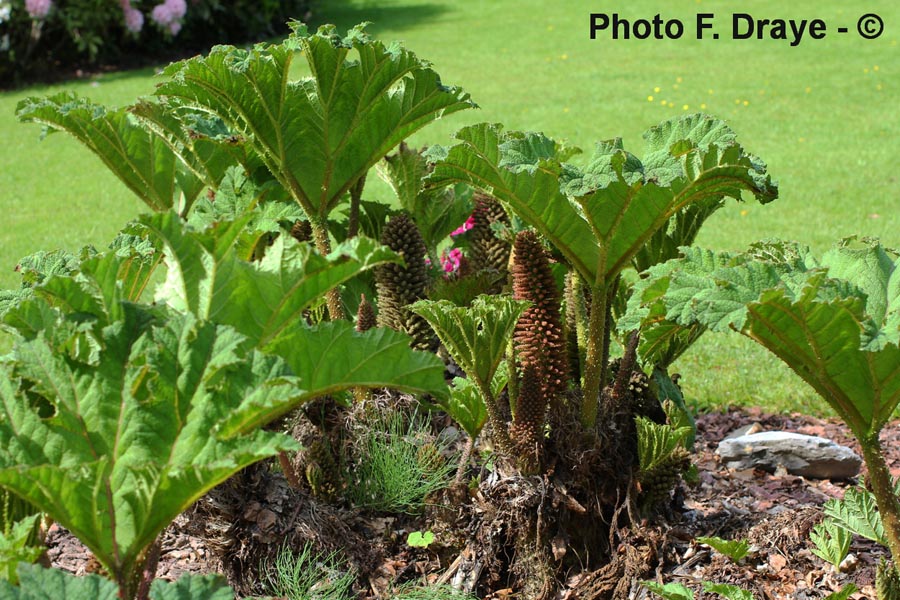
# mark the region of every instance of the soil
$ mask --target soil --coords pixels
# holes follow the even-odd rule
[[[803,415],[771,415],[752,408],[700,415],[697,420],[698,434],[694,457],[700,476],[698,485],[679,489],[670,511],[636,528],[632,534],[623,531],[618,553],[646,563],[638,570],[661,582],[679,581],[695,590],[697,600],[719,597],[700,592],[702,580],[736,585],[751,591],[758,600],[818,600],[852,582],[860,589],[850,599],[874,599],[874,569],[887,550],[865,540],[855,539],[850,550],[856,562],[842,574],[810,552],[809,531],[821,518],[823,502],[840,496],[857,481],[812,480],[779,472],[772,474],[757,470],[735,471],[723,467],[714,453],[718,442],[737,428],[757,422],[765,430],[784,430],[825,437],[860,451],[848,430],[836,420],[815,418]],[[310,520],[327,522],[334,538],[316,540],[331,548],[349,546],[348,552],[358,562],[367,563],[367,572],[360,580],[360,599],[384,598],[391,584],[402,581],[449,582],[459,551],[449,548],[454,533],[435,524],[435,513],[425,517],[375,515],[310,499],[291,515],[293,531],[311,528]],[[184,573],[209,573],[217,570],[205,541],[195,535],[197,512],[180,517],[164,534],[157,576],[173,580]],[[89,551],[63,529],[53,525],[48,534],[49,555],[52,565],[80,575],[97,569]],[[753,545],[752,553],[738,565],[694,540],[696,536],[717,536],[728,539],[748,539]],[[893,476],[900,476],[900,423],[891,423],[881,436]],[[484,570],[479,587],[479,597],[496,599],[517,597],[504,587],[502,575],[491,580],[490,569]],[[565,600],[584,598],[585,582],[600,575],[596,572],[571,574],[558,598]],[[408,532],[434,528],[436,541],[426,549],[409,547],[405,542]],[[638,585],[618,585],[618,599],[648,597]],[[650,551],[638,551],[650,539]]]

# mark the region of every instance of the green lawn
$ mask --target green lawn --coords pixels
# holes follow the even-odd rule
[[[478,121],[502,121],[508,128],[537,130],[587,149],[596,141],[621,135],[628,148],[640,154],[642,131],[659,121],[684,112],[702,110],[727,119],[747,149],[764,158],[781,185],[781,199],[765,207],[750,204],[729,206],[713,218],[700,237],[702,245],[738,250],[753,240],[768,237],[794,238],[821,250],[840,237],[855,234],[881,237],[889,245],[900,246],[900,196],[896,157],[900,155],[900,118],[896,117],[900,85],[900,6],[891,0],[872,0],[860,11],[836,0],[792,3],[758,0],[738,6],[723,0],[698,0],[669,8],[670,3],[647,0],[616,4],[624,18],[680,17],[687,27],[681,40],[589,40],[589,15],[605,5],[584,0],[554,4],[531,0],[377,0],[333,0],[320,3],[318,22],[336,22],[342,29],[361,21],[373,21],[370,31],[384,40],[399,40],[433,63],[445,82],[463,86],[482,107],[438,122],[416,136],[415,143],[446,143],[459,126]],[[22,97],[68,88],[103,103],[124,104],[153,91],[152,68],[49,87],[37,87],[0,95],[0,135],[4,162],[0,174],[0,212],[4,226],[0,241],[0,287],[18,284],[12,269],[18,258],[36,250],[104,243],[143,207],[96,160],[73,141],[57,134],[41,143],[37,127],[17,124],[13,109]],[[818,410],[819,403],[793,375],[750,344],[735,338],[709,337],[679,364],[687,394],[701,407],[731,403],[759,405],[775,409]],[[748,12],[759,18],[822,18],[830,25],[824,40],[806,39],[794,48],[787,41],[726,39],[732,11]],[[867,42],[853,33],[860,12],[877,12],[887,25],[883,37]],[[715,13],[720,40],[693,40],[694,14]],[[386,186],[371,185],[368,196],[386,195]],[[852,33],[837,34],[837,26],[847,26]]]

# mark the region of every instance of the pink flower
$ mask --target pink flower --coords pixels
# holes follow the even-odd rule
[[[144,16],[140,11],[130,6],[123,9],[124,18],[126,29],[133,33],[139,33],[143,27],[144,21]]]
[[[461,235],[471,229],[474,225],[474,216],[470,216],[460,227],[453,231],[450,235],[455,236]]]
[[[445,273],[451,273],[455,272],[460,268],[463,256],[461,250],[458,248],[453,248],[448,254],[446,251],[441,254],[441,262]]]
[[[151,12],[151,18],[160,27],[168,30],[174,36],[181,30],[181,20],[186,13],[187,7],[185,0],[165,0],[164,2],[155,6]]]
[[[32,19],[42,19],[46,17],[52,6],[52,0],[25,0],[25,6],[28,13]]]

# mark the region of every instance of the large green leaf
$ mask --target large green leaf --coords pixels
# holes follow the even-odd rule
[[[455,134],[460,143],[450,148],[445,158],[437,163],[429,179],[430,185],[441,186],[462,182],[487,191],[508,205],[525,221],[536,229],[565,255],[572,265],[592,283],[595,279],[595,269],[600,259],[599,250],[589,223],[582,216],[578,208],[560,189],[561,166],[554,143],[539,134],[526,134],[518,132],[503,133],[500,124],[482,124],[463,128]],[[548,147],[542,155],[536,152],[532,153],[533,165],[512,165],[506,155],[512,153],[508,150],[510,142],[518,142],[527,149],[529,141],[533,145]]]
[[[397,254],[367,238],[358,237],[341,244],[327,257],[321,256],[305,244],[297,244],[287,236],[280,236],[268,250],[261,261],[252,263],[240,258],[234,250],[251,216],[232,222],[223,222],[212,228],[198,231],[184,225],[175,213],[151,215],[143,221],[165,249],[168,276],[157,297],[179,310],[187,311],[216,322],[230,325],[251,339],[253,344],[265,347],[289,327],[297,324],[304,311],[329,290],[379,263],[399,260]]]
[[[322,324],[313,328],[306,327],[303,314],[330,289],[381,262],[398,260],[398,255],[370,239],[358,237],[341,244],[327,257],[321,256],[307,244],[298,244],[286,236],[279,236],[260,262],[249,262],[236,257],[233,249],[246,220],[220,223],[213,229],[195,231],[188,227],[173,213],[152,215],[144,221],[166,249],[168,278],[160,290],[159,298],[178,310],[194,313],[212,321],[233,327],[247,337],[250,343],[282,356],[299,380],[302,389],[292,406],[268,407],[264,417],[270,420],[308,399],[356,387],[388,387],[445,398],[448,392],[443,376],[443,364],[435,355],[411,351],[408,336],[380,329],[359,333],[346,321]],[[244,428],[262,423],[242,421],[236,418],[231,426]]]
[[[651,266],[634,284],[627,310],[617,323],[618,330],[624,333],[641,329],[639,352],[643,362],[668,367],[698,337],[709,328],[718,331],[730,330],[734,323],[744,318],[747,303],[757,299],[763,291],[783,281],[796,285],[795,279],[818,265],[807,249],[794,245],[775,241],[753,245],[752,251],[742,256],[690,247],[678,248],[684,259]]]
[[[874,349],[885,343],[900,344],[900,270],[896,252],[891,257],[891,252],[878,244],[854,244],[851,238],[843,241],[837,246],[823,255],[822,265],[827,268],[830,277],[843,279],[858,287],[866,298],[866,312],[874,323],[877,330],[871,334],[872,338],[871,343]]]
[[[684,170],[680,161],[683,154],[697,149],[706,150],[712,145],[724,148],[736,144],[736,134],[723,121],[697,114],[678,119],[667,120],[644,133],[645,145],[643,164],[646,178],[653,178],[665,185],[684,175]],[[635,255],[634,262],[637,271],[643,271],[652,266],[678,256],[678,248],[692,245],[701,227],[710,216],[725,204],[725,196],[710,195],[703,200],[691,203],[671,217],[667,225],[656,232]],[[754,166],[749,175],[757,179],[759,189],[767,189],[770,185],[765,176],[765,165],[749,157]],[[764,203],[773,199],[774,193],[757,195],[757,199]],[[690,343],[682,343],[682,347],[687,347]]]
[[[838,413],[858,436],[867,437],[878,432],[900,402],[900,349],[894,344],[885,344],[879,351],[863,351],[861,324],[866,318],[862,310],[863,300],[855,297],[824,302],[817,299],[816,295],[822,285],[827,285],[824,276],[811,278],[809,286],[799,298],[789,298],[785,290],[772,290],[748,307],[749,315],[742,331],[782,359],[822,396]]]
[[[110,170],[153,211],[167,210],[175,206],[179,192],[185,192],[185,205],[180,207],[184,213],[200,190],[196,176],[177,158],[164,138],[143,125],[125,108],[109,111],[70,92],[64,92],[44,98],[31,97],[21,101],[17,107],[17,117],[23,121],[40,123],[50,131],[66,131],[97,155]]]
[[[149,600],[233,600],[235,596],[234,592],[220,575],[183,575],[178,580],[171,582],[158,579],[152,582],[149,593]]]
[[[875,436],[900,402],[900,350],[897,345],[898,327],[893,293],[897,259],[876,242],[855,250],[843,246],[827,254],[819,264],[804,248],[784,243],[759,244],[741,256],[684,248],[684,257],[650,269],[646,280],[638,284],[625,320],[629,327],[642,322],[652,330],[661,319],[683,327],[701,326],[720,331],[735,329],[754,339],[786,363],[833,407],[861,440]]]
[[[204,185],[216,190],[228,169],[238,164],[250,171],[262,163],[227,127],[221,119],[210,117],[195,111],[186,110],[176,104],[169,104],[164,101],[154,102],[142,99],[127,110],[140,118],[142,126],[157,135],[183,163],[194,178],[197,191]]]
[[[0,579],[0,600],[118,600],[118,592],[115,583],[95,574],[78,577],[59,569],[48,569],[35,565],[21,564],[18,570],[20,585],[16,587]]]
[[[171,313],[135,338],[126,321],[117,321],[103,328],[98,335],[99,357],[86,363],[59,351],[46,336],[19,342],[14,351],[16,371],[31,390],[51,403],[55,412],[48,418],[41,418],[16,380],[6,374],[0,380],[0,483],[48,514],[82,540],[117,579],[132,573],[144,551],[171,521],[208,490],[251,463],[296,445],[289,437],[263,431],[222,433],[223,425],[232,418],[259,422],[261,407],[293,403],[301,392],[283,362],[248,349],[245,338],[230,328],[200,321],[188,314]]]
[[[99,255],[91,247],[82,251],[83,258],[56,272],[54,276],[42,276],[39,286],[22,288],[29,292],[9,298],[5,308],[0,301],[0,313],[4,327],[25,339],[33,339],[47,330],[61,348],[65,347],[70,354],[84,356],[84,352],[93,353],[99,346],[97,336],[103,328],[120,319],[130,323],[140,321],[140,311],[131,303],[138,299],[160,259],[158,252],[145,241],[119,235],[108,252]],[[59,325],[65,321],[66,327]]]
[[[740,199],[742,190],[749,191],[762,202],[772,200],[778,192],[764,173],[764,167],[733,142],[733,136],[710,133],[722,129],[721,123],[701,115],[671,121],[666,134],[651,136],[648,165],[623,149],[619,141],[600,143],[584,169],[565,162],[570,154],[540,133],[502,132],[500,125],[481,124],[462,129],[456,136],[460,143],[450,148],[436,165],[430,180],[433,186],[461,181],[490,192],[549,240],[592,287],[603,286],[626,267],[657,232],[664,228],[672,217],[696,204],[698,212],[685,215],[680,237],[692,238],[690,231],[726,197]]]
[[[529,304],[504,296],[478,296],[469,307],[459,307],[447,300],[435,301],[421,300],[409,306],[412,311],[426,319],[450,354],[470,379],[474,381],[481,391],[490,390],[494,375],[504,355],[519,318]]]
[[[118,600],[118,591],[114,583],[95,574],[76,576],[58,569],[48,569],[33,565],[21,565],[18,570],[22,580],[20,587],[14,587],[0,580],[0,600]],[[221,577],[209,575],[202,576],[186,575],[173,582],[158,580],[152,582],[149,593],[150,600],[234,600],[234,593]]]
[[[253,217],[248,226],[262,233],[278,232],[282,223],[292,223],[306,217],[301,208],[288,198],[278,198],[280,189],[273,180],[261,185],[252,180],[241,167],[233,166],[228,168],[220,181],[214,197],[205,197],[198,200],[195,204],[188,220],[191,225],[200,229],[214,225],[222,221],[238,221],[249,214]]]
[[[247,50],[226,46],[215,46],[207,57],[199,57],[171,65],[165,73],[172,78],[158,87],[157,94],[200,108],[224,120],[262,158],[268,169],[312,217],[322,221],[360,177],[402,140],[436,118],[473,106],[464,92],[442,85],[437,74],[407,49],[370,40],[359,25],[343,37],[336,34],[334,26],[324,26],[314,34],[308,34],[303,26],[295,24],[295,32],[279,45],[260,44]],[[313,76],[293,81],[289,79],[291,64],[298,50]]]
[[[311,327],[298,326],[281,336],[267,347],[269,351],[283,358],[297,378],[302,389],[296,399],[297,404],[325,395],[356,388],[392,388],[420,395],[431,395],[438,401],[445,401],[448,395],[448,388],[443,376],[444,364],[435,354],[411,350],[409,336],[386,328],[377,328],[359,333],[349,321],[330,321]],[[249,421],[236,417],[229,422],[228,429],[244,430],[264,423],[260,421]],[[286,405],[281,407],[271,407],[261,414],[269,421],[296,407]]]

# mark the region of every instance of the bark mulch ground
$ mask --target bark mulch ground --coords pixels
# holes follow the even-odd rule
[[[738,427],[758,423],[763,430],[783,430],[825,437],[860,451],[848,430],[835,419],[820,419],[798,414],[774,415],[750,408],[698,416],[698,434],[694,459],[700,474],[699,485],[684,488],[680,507],[651,525],[665,541],[659,552],[664,562],[655,572],[661,582],[679,581],[695,590],[698,600],[718,597],[700,592],[702,581],[735,584],[751,591],[758,600],[818,600],[852,582],[861,590],[850,597],[855,600],[874,599],[874,570],[880,559],[888,555],[884,548],[864,540],[853,539],[851,568],[841,574],[810,552],[809,530],[821,520],[823,502],[840,496],[857,481],[812,480],[777,471],[773,474],[757,470],[734,471],[723,467],[715,453],[718,442]],[[385,518],[347,511],[347,521],[352,528],[364,527],[373,544],[386,544],[388,551],[379,553],[387,558],[379,572],[385,575],[412,572],[434,582],[448,566],[430,549],[411,549],[403,543],[405,530],[427,527],[427,523],[390,519],[395,532],[390,543],[370,534],[385,529]],[[183,518],[165,532],[157,576],[173,580],[183,573],[203,573],[213,571],[210,553],[202,540],[187,533]],[[53,565],[77,574],[97,570],[89,551],[64,530],[55,525],[48,534],[49,556]],[[754,545],[750,555],[738,564],[694,540],[698,536],[717,536],[728,539],[747,539]],[[882,439],[892,474],[900,477],[900,422],[886,426]],[[488,597],[500,598],[501,590]]]

